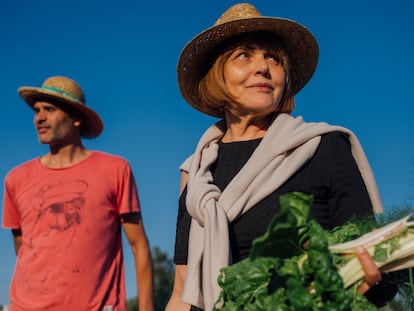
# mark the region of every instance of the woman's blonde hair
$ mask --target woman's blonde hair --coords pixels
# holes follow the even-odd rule
[[[270,39],[268,33],[249,33],[243,35],[235,40],[226,44],[219,49],[218,56],[211,67],[198,86],[199,95],[201,99],[201,105],[212,111],[222,112],[224,108],[232,99],[226,88],[224,77],[224,64],[235,50],[240,48],[255,49],[261,48],[266,50],[279,60],[284,69],[285,75],[285,88],[280,103],[277,107],[276,112],[292,113],[294,106],[294,100],[291,94],[290,79],[289,75],[290,69],[290,64],[288,56],[282,45],[274,42],[278,42],[273,35]]]

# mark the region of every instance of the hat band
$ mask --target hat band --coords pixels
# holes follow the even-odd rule
[[[41,88],[53,91],[58,93],[70,97],[80,103],[82,103],[80,99],[70,93],[63,90],[55,87],[43,86]]]

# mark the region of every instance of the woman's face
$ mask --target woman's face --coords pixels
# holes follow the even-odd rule
[[[254,116],[267,115],[275,110],[281,100],[285,86],[285,73],[282,65],[276,56],[272,55],[264,49],[259,49],[237,48],[224,63],[224,80],[229,94],[234,101],[225,108],[232,114],[241,117],[245,115],[252,115]]]

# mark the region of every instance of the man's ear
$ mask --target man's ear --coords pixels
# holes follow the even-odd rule
[[[76,127],[80,127],[81,123],[81,121],[79,120],[75,120],[74,123],[75,128]]]

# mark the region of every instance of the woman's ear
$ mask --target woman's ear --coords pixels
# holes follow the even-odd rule
[[[76,127],[80,127],[81,123],[81,121],[79,120],[75,120],[74,123],[75,128]]]

